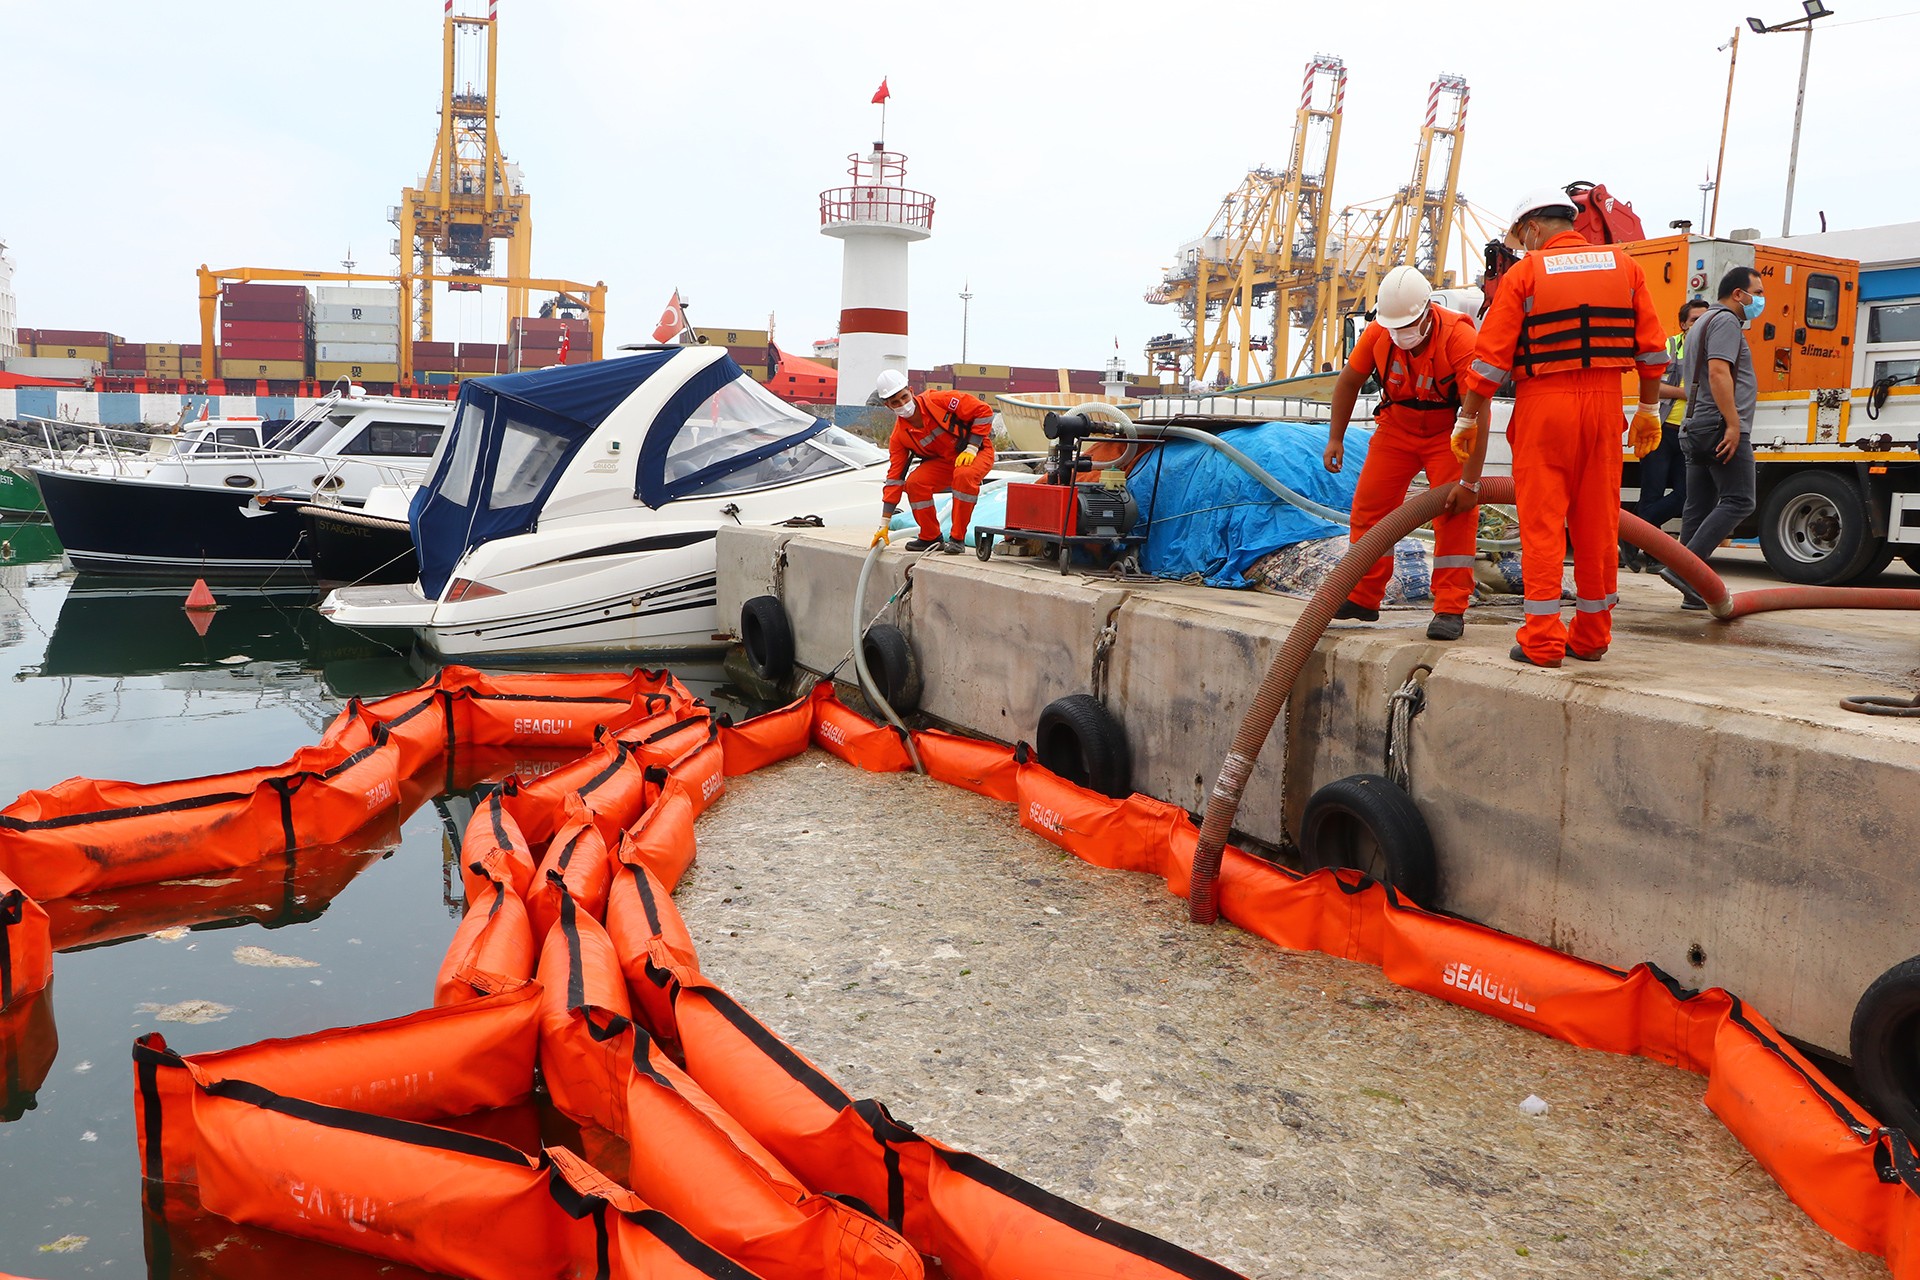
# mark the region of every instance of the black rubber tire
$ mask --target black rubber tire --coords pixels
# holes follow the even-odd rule
[[[885,623],[875,623],[867,632],[863,640],[863,656],[875,685],[897,714],[903,717],[918,710],[923,690],[921,671],[907,639],[898,627]]]
[[[1767,563],[1776,574],[1790,582],[1809,585],[1839,585],[1854,579],[1866,566],[1878,547],[1870,534],[1868,508],[1859,487],[1846,477],[1831,471],[1811,470],[1786,478],[1769,492],[1760,512],[1759,539]]]
[[[1899,552],[1900,557],[1909,568],[1916,573],[1920,573],[1920,550]]]
[[[1301,818],[1299,842],[1303,869],[1348,868],[1362,871],[1422,906],[1435,907],[1438,881],[1437,862],[1432,837],[1423,818],[1409,796],[1384,775],[1357,774],[1330,782],[1310,796]]]
[[[1113,798],[1124,798],[1132,794],[1130,753],[1123,728],[1109,710],[1090,694],[1074,694],[1055,700],[1042,710],[1036,733],[1035,752],[1040,765],[1070,782]]]
[[[983,562],[991,561],[994,535],[983,533],[976,531],[976,554],[978,559]]]
[[[1861,1100],[1883,1124],[1902,1129],[1910,1138],[1920,1142],[1920,956],[1898,963],[1873,981],[1856,1006],[1850,1028],[1850,1053]]]
[[[760,678],[775,683],[783,681],[792,673],[795,662],[795,643],[791,624],[779,599],[769,594],[748,599],[741,608],[740,633],[748,664]]]
[[[1850,585],[1859,585],[1869,583],[1886,571],[1894,559],[1896,552],[1893,544],[1880,540],[1876,540],[1876,549],[1863,565],[1849,581]]]

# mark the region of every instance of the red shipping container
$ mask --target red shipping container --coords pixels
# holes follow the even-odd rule
[[[1057,370],[1038,367],[1012,367],[1010,371],[1011,378],[1015,380],[1049,380],[1057,382]]]
[[[1058,391],[1057,381],[1053,382],[1042,380],[1016,378],[1009,382],[1006,389],[1009,393],[1016,394],[1047,393]]]
[[[304,341],[307,335],[304,321],[223,320],[220,331],[223,343],[243,342],[256,340],[280,342],[293,341]]]
[[[222,343],[220,353],[222,359],[239,360],[279,361],[283,360],[304,361],[307,355],[307,346],[304,340],[288,341],[250,340],[246,341]]]
[[[455,344],[436,342],[414,342],[413,349],[416,365],[423,365],[428,361],[444,358],[451,359],[455,354]]]
[[[199,359],[202,353],[201,343],[181,344],[181,354],[183,359],[188,358]]]
[[[304,311],[308,300],[308,293],[305,285],[240,282],[231,282],[223,286],[223,297],[230,302],[269,303],[287,306],[297,305]]]
[[[63,346],[91,346],[100,347],[109,346],[118,340],[117,336],[104,331],[79,331],[52,329],[34,331],[36,344]]]
[[[1068,532],[1073,514],[1073,487],[1066,485],[1035,483],[1007,485],[1006,528],[1059,534]]]
[[[304,304],[290,306],[279,302],[263,302],[243,301],[235,303],[223,303],[220,313],[224,321],[236,320],[257,321],[294,321],[304,324],[307,314]]]
[[[511,367],[511,362],[504,354],[497,358],[490,356],[482,357],[462,356],[450,362],[454,371],[470,375],[485,376],[508,372]],[[552,353],[546,353],[550,358]]]

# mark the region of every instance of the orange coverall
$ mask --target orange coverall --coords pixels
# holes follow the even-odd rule
[[[1430,303],[1432,328],[1423,347],[1413,353],[1396,349],[1384,325],[1371,325],[1363,332],[1347,364],[1359,374],[1378,373],[1384,394],[1351,506],[1351,538],[1355,541],[1406,501],[1410,480],[1423,469],[1432,488],[1458,481],[1463,467],[1451,450],[1451,434],[1459,401],[1456,380],[1468,370],[1475,348],[1475,330],[1470,318]],[[1476,507],[1436,517],[1432,581],[1435,613],[1464,613],[1470,597],[1478,515]],[[1347,599],[1370,610],[1379,608],[1394,562],[1390,552],[1369,568]]]
[[[883,491],[883,512],[889,519],[897,512],[903,489],[922,538],[932,542],[941,538],[933,496],[944,488],[952,490],[952,539],[964,542],[981,485],[993,465],[992,409],[974,396],[962,391],[927,391],[913,397],[918,409],[912,418],[897,417],[888,441],[890,463]],[[970,447],[977,453],[972,463],[964,467],[955,465],[956,455]],[[922,459],[909,475],[908,466],[915,457]]]
[[[1473,362],[1461,376],[1464,387],[1491,397],[1510,373],[1517,389],[1509,431],[1522,547],[1525,616],[1517,639],[1531,662],[1556,666],[1566,652],[1597,657],[1611,642],[1611,610],[1616,601],[1625,372],[1657,378],[1668,361],[1666,338],[1638,263],[1615,247],[1594,245],[1568,230],[1525,257],[1504,276],[1480,329]],[[1561,623],[1561,568],[1567,541],[1572,544],[1576,601],[1571,628]]]

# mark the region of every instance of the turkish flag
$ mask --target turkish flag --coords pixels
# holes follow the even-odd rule
[[[890,96],[887,80],[883,77],[882,83],[871,99],[872,104],[884,104]]]
[[[563,322],[561,328],[558,349],[557,363],[565,364],[570,345],[570,339],[567,325]]]
[[[673,294],[652,335],[655,342],[660,343],[670,342],[686,328],[686,321],[678,295],[677,289]]]

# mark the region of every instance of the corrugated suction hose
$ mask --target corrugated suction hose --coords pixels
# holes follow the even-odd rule
[[[1371,564],[1390,551],[1398,540],[1439,513],[1449,485],[1414,496],[1361,537],[1321,583],[1282,644],[1234,738],[1209,797],[1194,856],[1189,897],[1189,917],[1193,923],[1213,924],[1218,916],[1218,875],[1226,842],[1251,770],[1300,672],[1335,612]],[[1792,608],[1920,609],[1920,590],[1794,586],[1732,594],[1717,573],[1673,538],[1630,513],[1621,512],[1620,536],[1669,567],[1707,602],[1712,617],[1723,622],[1753,613]],[[1502,504],[1515,501],[1511,477],[1485,477],[1479,497],[1483,503]]]

